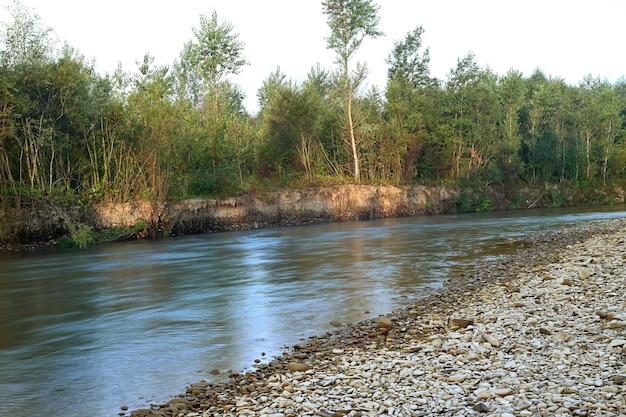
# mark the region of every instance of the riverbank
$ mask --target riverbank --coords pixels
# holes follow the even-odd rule
[[[148,410],[135,410],[129,415],[200,416],[298,416],[451,415],[540,416],[555,415],[623,415],[626,386],[626,317],[625,304],[626,220],[587,224],[587,225],[525,238],[520,244],[527,247],[502,261],[478,265],[464,276],[452,278],[445,290],[398,311],[307,340],[254,371],[231,375],[227,382],[219,384],[200,382],[189,387],[185,393],[167,403]]]
[[[579,190],[559,185],[530,188],[510,189],[491,185],[480,189],[463,189],[447,186],[427,186],[421,185],[403,186],[343,184],[339,185],[296,189],[284,189],[221,199],[195,199],[161,202],[141,201],[99,204],[89,207],[64,207],[46,206],[38,208],[0,209],[0,252],[32,251],[43,247],[54,246],[62,242],[82,246],[99,241],[128,240],[238,230],[262,229],[287,226],[343,221],[394,217],[518,209],[613,204],[624,204],[624,189],[617,186],[605,189]]]

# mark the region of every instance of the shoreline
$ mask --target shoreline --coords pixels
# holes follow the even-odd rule
[[[251,371],[231,374],[225,383],[198,382],[167,403],[129,412],[134,417],[155,415],[196,417],[217,415],[266,416],[280,417],[306,415],[338,416],[415,415],[496,415],[500,416],[587,415],[592,411],[617,416],[624,405],[626,370],[626,316],[624,304],[626,249],[626,220],[593,223],[522,238],[524,248],[502,260],[480,264],[463,276],[463,282],[449,282],[443,290],[389,314],[314,337]]]
[[[584,207],[592,204],[600,206],[624,203],[624,189],[619,187],[595,190],[591,196],[564,186],[552,185],[548,187],[511,189],[491,185],[478,189],[445,186],[407,185],[403,186],[342,184],[294,189],[288,188],[219,199],[210,198],[155,202],[141,200],[123,203],[104,203],[86,207],[33,207],[21,210],[0,207],[0,253],[31,252],[48,247],[57,247],[60,241],[80,247],[92,243],[120,240],[134,240],[226,231],[262,229],[343,221],[473,212],[558,207]]]

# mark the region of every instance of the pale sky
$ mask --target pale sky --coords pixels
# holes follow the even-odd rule
[[[504,0],[379,0],[381,21],[379,27],[386,35],[376,40],[366,39],[355,58],[370,67],[368,85],[384,88],[386,82],[387,58],[395,40],[402,40],[406,33],[421,25],[424,29],[423,42],[430,50],[432,75],[444,80],[457,61],[472,51],[480,67],[488,67],[503,76],[511,67],[529,77],[538,67],[548,76],[560,77],[575,85],[588,73],[613,83],[626,74],[626,57],[623,44],[626,40],[626,0],[571,1],[547,0],[508,1]],[[313,65],[332,68],[334,56],[326,47],[325,37],[329,34],[326,18],[322,13],[321,0],[109,0],[105,2],[82,0],[20,0],[26,5],[34,9],[44,23],[52,28],[60,41],[66,41],[89,59],[94,59],[99,73],[113,73],[120,61],[125,70],[134,71],[145,53],[150,53],[159,65],[170,65],[178,56],[184,43],[193,38],[192,29],[199,27],[199,16],[204,13],[208,18],[215,9],[220,22],[231,22],[245,46],[244,55],[250,64],[230,80],[241,86],[247,96],[246,107],[253,112],[257,107],[256,94],[264,79],[278,67],[290,78],[301,82]],[[0,20],[7,21],[7,12],[2,8]],[[11,0],[0,0],[3,6],[11,4]]]

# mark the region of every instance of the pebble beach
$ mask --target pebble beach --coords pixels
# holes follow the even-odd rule
[[[247,372],[231,373],[224,383],[197,382],[165,404],[154,404],[151,408],[129,411],[121,407],[120,415],[136,417],[153,416],[191,417],[210,416],[324,416],[329,417],[352,416],[626,416],[626,220],[614,220],[543,233],[521,239],[517,253],[495,261],[480,264],[460,277],[451,277],[444,289],[398,310],[360,323],[342,325],[335,331],[307,339],[287,349],[282,355]]]

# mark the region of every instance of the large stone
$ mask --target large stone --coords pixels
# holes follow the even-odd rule
[[[448,326],[452,328],[465,328],[474,323],[473,319],[461,318],[450,318],[448,322]]]
[[[500,345],[500,340],[494,336],[490,334],[486,333],[482,333],[481,336],[482,340],[488,343],[492,346],[495,347],[499,347]]]
[[[611,347],[615,347],[619,346],[626,345],[626,339],[618,338],[614,339],[609,343],[610,348]]]
[[[392,320],[387,317],[380,317],[378,321],[377,327],[380,329],[389,329],[393,328],[394,324],[393,324]]]
[[[477,403],[471,408],[475,411],[485,413],[490,411],[490,406],[487,404],[483,402],[478,402],[480,403]]]
[[[292,362],[287,365],[287,369],[292,372],[302,372],[306,371],[310,369],[310,367],[308,364],[299,362]]]
[[[619,374],[611,377],[612,381],[617,385],[625,385],[626,383],[626,375],[623,375]]]

